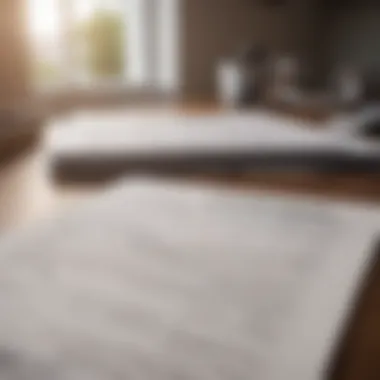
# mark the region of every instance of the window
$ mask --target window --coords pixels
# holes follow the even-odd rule
[[[150,86],[173,87],[177,79],[177,58],[175,48],[177,41],[176,24],[175,19],[178,0],[28,0],[31,36],[34,50],[34,69],[36,84],[40,87],[60,85],[82,86],[108,84],[123,85],[133,87]]]
[[[59,5],[57,1],[45,0],[34,0],[29,2],[29,15],[31,35],[31,40],[34,54],[33,61],[33,71],[37,83],[42,85],[47,84],[56,84],[63,78],[63,51],[61,41],[61,23]]]

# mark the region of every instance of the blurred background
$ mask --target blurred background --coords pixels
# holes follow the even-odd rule
[[[9,153],[18,157],[32,147],[50,185],[60,193],[65,182],[76,192],[92,178],[91,188],[131,172],[163,174],[172,171],[176,174],[212,177],[216,174],[229,184],[238,178],[248,183],[258,167],[267,176],[269,167],[262,167],[255,153],[264,151],[278,167],[280,150],[284,148],[297,168],[270,170],[271,179],[263,181],[277,188],[295,179],[297,189],[332,192],[336,187],[356,193],[359,182],[367,195],[376,196],[380,187],[369,167],[377,169],[376,142],[380,132],[380,50],[376,37],[379,33],[380,7],[375,1],[336,0],[181,0],[4,0],[0,6],[0,60],[1,152],[8,162]],[[312,163],[300,175],[298,166],[307,152]],[[325,172],[339,161],[346,165],[333,174]],[[19,187],[6,181],[4,193],[12,193],[7,189]],[[180,161],[171,159],[173,152],[181,154]],[[157,166],[158,154],[165,163]],[[363,155],[358,165],[358,149]],[[316,162],[320,174],[314,175]]]
[[[280,0],[211,0],[207,1],[193,0],[80,0],[28,0],[28,27],[33,57],[33,82],[40,91],[80,91],[83,97],[89,88],[104,91],[124,99],[171,99],[211,103],[219,100],[254,103],[260,101],[266,105],[309,109],[310,114],[332,112],[330,103],[332,98],[336,107],[345,101],[351,105],[356,101],[375,101],[379,95],[378,66],[380,55],[374,36],[378,33],[379,10],[377,3],[370,1]]]

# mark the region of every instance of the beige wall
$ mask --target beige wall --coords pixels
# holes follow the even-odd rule
[[[26,17],[25,15],[26,7],[23,0],[1,0],[0,3],[0,106],[20,99],[25,97],[29,90],[29,59],[27,50]]]
[[[251,41],[263,43],[275,51],[295,51],[307,55],[313,51],[316,23],[316,0],[285,0],[286,5],[277,7],[265,6],[258,0],[182,0],[182,88],[184,97],[193,99],[213,98],[215,94],[215,68],[219,59],[234,53],[241,46]]]

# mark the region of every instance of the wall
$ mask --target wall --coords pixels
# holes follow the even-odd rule
[[[272,50],[276,51],[295,52],[305,57],[312,57],[316,45],[317,11],[316,0],[287,0],[285,5],[279,6],[264,6],[265,1],[253,0],[182,0],[182,84],[182,92],[185,98],[204,99],[213,98],[215,94],[215,68],[219,60],[226,56],[234,54],[239,47],[252,41],[263,43]]]
[[[328,56],[330,59],[330,65],[333,67],[341,63],[348,63],[352,64],[362,72],[368,75],[380,75],[380,46],[378,40],[378,36],[380,36],[380,6],[376,5],[370,5],[364,6],[364,4],[359,7],[342,8],[334,17],[331,24],[331,36],[327,51]]]
[[[6,104],[11,103],[25,97],[29,91],[29,60],[27,48],[26,18],[25,14],[26,8],[22,0],[1,0],[0,3],[0,106]]]

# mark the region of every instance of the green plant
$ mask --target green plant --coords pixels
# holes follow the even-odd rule
[[[99,77],[117,76],[123,73],[125,65],[124,52],[125,48],[124,43],[124,21],[120,14],[112,11],[102,10],[98,10],[92,16],[83,26],[78,29],[82,31],[83,40],[86,53],[86,65],[92,74]]]

